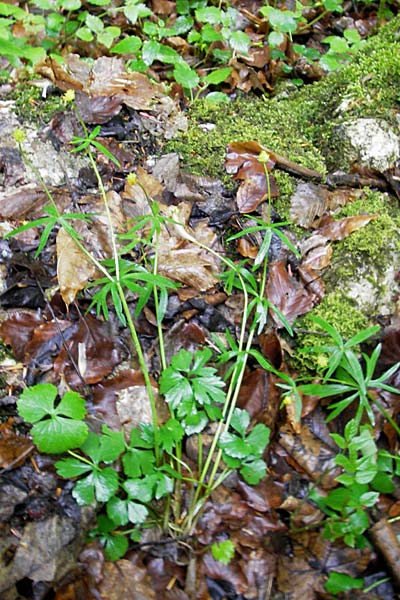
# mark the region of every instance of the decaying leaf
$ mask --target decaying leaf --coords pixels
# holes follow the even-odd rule
[[[18,433],[13,427],[13,419],[9,418],[8,420],[0,424],[0,469],[9,469],[18,467],[22,465],[28,457],[34,447],[30,440]]]
[[[151,584],[150,578],[145,567],[128,560],[122,559],[115,563],[111,562],[106,562],[103,571],[101,583],[99,587],[99,591],[101,598],[109,600],[121,600],[122,598],[132,600],[155,600],[156,596]]]
[[[307,182],[301,182],[297,186],[295,191],[290,200],[290,220],[294,223],[308,229],[314,222],[325,214],[336,210],[362,196],[363,190],[349,188],[330,190],[325,186]]]
[[[306,425],[301,425],[299,433],[294,433],[291,428],[287,427],[281,428],[279,435],[279,442],[296,462],[303,469],[307,472],[313,481],[317,481],[325,489],[330,489],[336,485],[335,477],[339,475],[340,471],[335,462],[336,453],[322,441],[315,436]]]
[[[270,268],[270,274],[266,290],[266,294],[268,299],[274,306],[278,308],[291,324],[299,315],[305,314],[310,311],[317,300],[316,294],[308,290],[297,280],[286,266],[284,262],[280,261],[272,264]],[[279,317],[273,312],[271,312],[276,323],[281,326]]]
[[[77,245],[70,235],[61,227],[56,237],[57,259],[57,274],[61,295],[64,301],[67,306],[74,301],[77,293],[86,287],[89,281],[93,279],[97,271],[95,266]]]
[[[270,174],[266,175],[264,168],[264,163],[260,162],[259,157],[264,148],[254,140],[248,142],[234,142],[228,145],[225,166],[228,173],[232,174],[234,179],[244,181],[240,185],[237,194],[237,204],[240,213],[248,213],[254,211],[260,203],[264,201],[268,196],[275,197],[279,194],[274,177]],[[273,160],[269,159],[265,164],[267,171],[271,171],[275,163]]]
[[[136,72],[126,73],[123,59],[114,57],[99,57],[92,65],[75,54],[66,55],[62,64],[49,57],[37,66],[36,71],[43,76],[51,79],[56,86],[63,90],[73,89],[81,91],[93,97],[103,96],[108,97],[118,97],[120,102],[136,110],[145,110],[150,109],[162,94],[160,86],[152,82],[146,75]]]
[[[376,219],[380,215],[357,215],[355,216],[347,217],[334,221],[333,220],[325,225],[321,226],[317,231],[318,234],[323,236],[332,241],[339,241],[347,237],[355,231],[366,226],[370,221]]]
[[[194,230],[187,225],[191,209],[188,204],[180,203],[179,206],[163,207],[163,213],[174,220],[178,225],[171,223],[163,230],[159,240],[159,270],[160,274],[201,291],[206,291],[215,286],[217,282],[216,275],[219,270],[219,259],[194,243],[194,239],[217,252],[219,248],[218,238],[215,232],[209,227],[205,221],[199,222]]]
[[[69,351],[63,346],[54,363],[54,372],[58,375],[63,374],[69,385],[81,385],[83,381],[89,384],[98,382],[111,373],[113,369],[121,360],[121,347],[119,341],[116,337],[111,337],[109,324],[101,322],[90,314],[76,324],[75,332],[65,343]],[[71,363],[70,355],[74,358],[75,365]],[[81,367],[80,373],[77,372],[76,366]]]

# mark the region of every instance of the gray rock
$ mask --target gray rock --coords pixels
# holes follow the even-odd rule
[[[357,162],[363,166],[375,169],[381,172],[385,171],[394,165],[395,162],[400,159],[400,138],[397,132],[384,120],[369,118],[360,118],[360,119],[340,125],[338,132],[340,137],[344,138],[347,156],[350,162]]]

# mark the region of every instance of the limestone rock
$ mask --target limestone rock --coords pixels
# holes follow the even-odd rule
[[[383,172],[393,166],[396,161],[400,159],[400,138],[396,131],[385,120],[370,118],[360,118],[360,119],[342,124],[339,128],[339,135],[343,137],[350,162],[357,162],[363,166],[368,167]]]

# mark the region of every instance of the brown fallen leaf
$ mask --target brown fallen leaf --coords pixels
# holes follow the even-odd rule
[[[268,191],[271,197],[275,197],[279,194],[274,177],[268,174],[268,182],[264,168],[264,164],[258,160],[260,154],[263,150],[263,147],[255,141],[247,142],[234,142],[228,145],[225,166],[226,171],[234,176],[233,179],[243,181],[239,187],[236,198],[239,211],[242,213],[248,213],[254,211],[260,203],[264,201],[268,196]],[[271,171],[274,166],[274,161],[268,160],[265,164],[266,171]]]
[[[150,578],[146,568],[143,565],[135,564],[130,560],[122,559],[115,562],[106,562],[104,566],[102,580],[98,588],[100,595],[103,600],[155,600],[156,596],[151,584]]]
[[[8,420],[0,424],[0,468],[5,469],[9,469],[18,467],[22,465],[33,450],[34,446],[29,439],[18,433],[13,427],[13,419],[9,418]]]
[[[376,219],[380,215],[356,215],[358,216],[347,217],[334,221],[330,222],[316,230],[318,234],[323,236],[332,241],[339,241],[347,237],[355,231],[366,226],[370,221]]]
[[[109,324],[102,322],[89,314],[77,323],[75,332],[65,343],[69,351],[63,346],[54,363],[54,372],[58,375],[63,375],[70,386],[77,386],[82,384],[82,378],[86,384],[97,383],[112,372],[113,368],[121,361],[122,349],[119,340],[111,335]],[[74,358],[75,365],[71,364],[70,355]],[[77,365],[80,375],[76,370]]]
[[[100,57],[91,65],[76,54],[70,54],[65,56],[62,64],[48,57],[36,67],[36,72],[52,80],[55,85],[63,90],[73,89],[81,91],[93,97],[118,97],[120,102],[136,110],[146,110],[151,109],[157,99],[162,96],[162,87],[152,82],[146,75],[136,72],[126,73],[124,62],[121,58],[111,57]],[[113,105],[113,110],[117,109]]]
[[[269,278],[266,290],[266,294],[268,299],[274,306],[278,308],[291,324],[299,315],[305,314],[310,311],[318,299],[315,294],[308,290],[298,281],[294,277],[283,261],[272,263],[270,269]],[[278,316],[272,311],[273,318],[280,328],[282,324]]]
[[[71,236],[61,227],[56,238],[57,262],[57,274],[61,295],[64,301],[67,306],[74,301],[77,293],[86,287],[89,281],[95,278],[97,270],[95,266],[77,245]]]

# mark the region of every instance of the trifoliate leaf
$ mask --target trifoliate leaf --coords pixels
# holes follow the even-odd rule
[[[221,434],[218,446],[228,455],[234,458],[246,458],[251,452],[248,445],[246,443],[242,438],[228,432],[225,432]]]
[[[106,502],[115,494],[119,486],[118,475],[114,469],[110,468],[103,469],[94,471],[86,477],[78,481],[75,486],[72,494],[76,499],[79,505],[91,504],[95,499],[100,502]]]
[[[107,504],[107,516],[118,526],[123,526],[129,523],[140,525],[145,521],[148,515],[148,509],[143,505],[132,501],[128,499],[123,500],[118,498],[111,498]]]
[[[163,449],[170,453],[171,453],[175,445],[181,441],[185,433],[183,428],[179,421],[175,419],[169,419],[166,423],[159,428],[159,442]]]
[[[173,479],[162,473],[157,473],[157,482],[155,488],[155,497],[157,500],[164,496],[172,493],[174,486]]]
[[[154,476],[150,476],[143,479],[128,480],[124,482],[123,487],[127,493],[130,499],[134,499],[139,500],[142,502],[149,502],[154,498],[153,491],[155,480]]]

